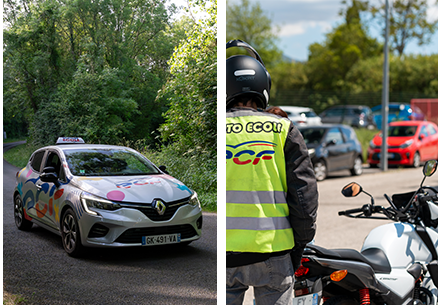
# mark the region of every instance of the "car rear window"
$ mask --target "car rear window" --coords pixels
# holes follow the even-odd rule
[[[308,118],[312,118],[317,117],[316,113],[312,111],[304,111],[306,112],[302,112],[299,114],[303,115]]]
[[[153,164],[139,154],[129,150],[121,149],[108,149],[98,148],[96,149],[70,149],[64,151],[69,168],[72,174],[78,176],[118,176],[135,175],[156,174],[160,173]]]

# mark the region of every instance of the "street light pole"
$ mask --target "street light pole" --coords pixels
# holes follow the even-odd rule
[[[388,19],[389,11],[389,5],[388,0],[385,0],[385,17],[386,21],[385,36],[384,53],[383,76],[382,102],[382,138],[381,155],[380,162],[382,171],[388,171],[388,147],[387,143],[388,133],[388,125],[389,103],[389,51],[388,47],[389,33],[389,17]]]

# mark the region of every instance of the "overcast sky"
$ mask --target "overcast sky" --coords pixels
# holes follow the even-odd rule
[[[342,7],[341,0],[250,0],[251,3],[259,2],[262,9],[273,21],[274,25],[279,25],[281,29],[279,33],[280,41],[280,48],[286,56],[296,60],[307,60],[308,52],[308,46],[315,42],[323,43],[325,39],[325,34],[329,32],[334,26],[343,22],[343,18],[338,15],[339,11]],[[427,46],[418,46],[415,42],[406,47],[405,53],[431,54],[438,52],[438,32],[436,32],[432,38],[432,43]],[[428,0],[432,4],[428,14],[430,20],[436,20],[438,15],[438,9],[434,4],[436,0]],[[378,32],[372,31],[371,35],[375,36],[379,41],[383,41],[383,38],[379,36]],[[240,0],[229,0],[239,4]]]

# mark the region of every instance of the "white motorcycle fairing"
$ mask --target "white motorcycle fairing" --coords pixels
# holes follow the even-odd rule
[[[415,281],[412,275],[407,272],[407,269],[415,263],[420,263],[425,266],[433,260],[432,255],[428,247],[424,244],[416,231],[415,226],[407,223],[395,223],[387,224],[374,228],[366,238],[362,248],[362,252],[368,249],[379,248],[384,252],[388,259],[392,269],[390,273],[386,274],[376,273],[377,280],[403,298],[407,295],[414,289]],[[425,228],[436,249],[438,245],[438,231],[431,228]],[[435,296],[437,299],[437,293],[435,288]]]

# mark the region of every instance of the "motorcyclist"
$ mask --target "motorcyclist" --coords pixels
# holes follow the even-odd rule
[[[238,55],[228,58],[226,63],[227,87],[227,97],[226,101],[227,115],[226,133],[227,155],[226,175],[227,181],[226,231],[227,246],[226,261],[227,267],[226,276],[227,304],[242,304],[246,289],[253,285],[256,304],[288,304],[292,302],[292,292],[294,281],[294,268],[300,264],[301,255],[306,244],[313,239],[316,227],[315,223],[318,204],[317,184],[307,148],[300,133],[290,120],[262,111],[268,105],[270,89],[270,77],[259,55],[252,47],[240,40],[234,40],[227,43],[227,47],[244,47],[251,56]]]

